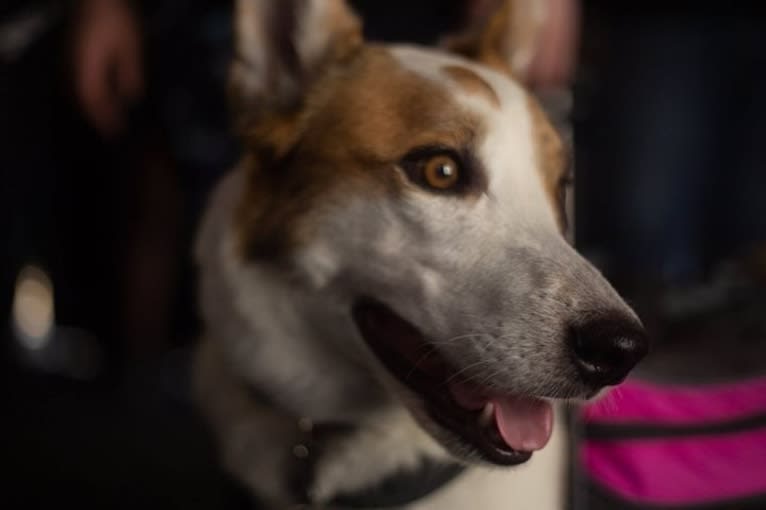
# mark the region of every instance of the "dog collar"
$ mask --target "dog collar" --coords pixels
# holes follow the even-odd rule
[[[425,458],[416,469],[400,470],[389,474],[371,486],[356,491],[338,494],[326,504],[330,508],[339,509],[373,509],[398,508],[424,498],[448,484],[463,472],[465,467],[457,462],[443,462]],[[322,456],[328,449],[329,445],[353,434],[357,426],[345,423],[314,423],[304,418],[296,421],[302,437],[292,447],[292,459],[286,475],[289,487],[298,505],[312,505],[315,501],[311,489],[314,484],[316,469]],[[273,402],[255,389],[251,387],[251,394],[259,403],[277,407]]]

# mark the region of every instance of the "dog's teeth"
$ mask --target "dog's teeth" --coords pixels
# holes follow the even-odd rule
[[[492,420],[494,413],[494,404],[490,403],[485,404],[485,405],[481,412],[479,416],[478,421],[481,426],[486,426],[490,424]]]

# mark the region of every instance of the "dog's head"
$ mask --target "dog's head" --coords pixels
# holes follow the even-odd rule
[[[521,463],[548,441],[552,424],[551,398],[589,398],[606,386],[618,383],[647,351],[639,320],[601,275],[572,249],[565,239],[565,189],[569,180],[565,147],[534,99],[514,77],[524,49],[506,30],[514,24],[506,2],[473,31],[440,49],[365,44],[358,20],[342,0],[242,0],[237,7],[239,55],[233,69],[234,108],[247,146],[247,181],[235,220],[240,253],[245,261],[270,263],[346,306],[357,326],[360,340],[404,391],[413,413],[429,431],[457,455],[502,464]]]

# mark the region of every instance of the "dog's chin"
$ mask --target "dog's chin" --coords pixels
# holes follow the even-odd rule
[[[470,383],[434,349],[417,328],[377,301],[365,298],[354,303],[352,314],[361,334],[373,352],[387,369],[415,398],[415,404],[409,407],[423,428],[460,460],[506,466],[520,464],[530,459],[533,452],[544,447],[551,435],[553,424],[553,411],[551,403],[543,398],[499,393]]]

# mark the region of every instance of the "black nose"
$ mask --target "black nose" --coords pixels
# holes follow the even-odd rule
[[[581,377],[589,384],[595,386],[613,385],[622,382],[634,366],[648,353],[648,341],[642,327],[632,319],[617,314],[596,319],[592,319],[585,323],[571,328],[570,333],[570,343]]]

